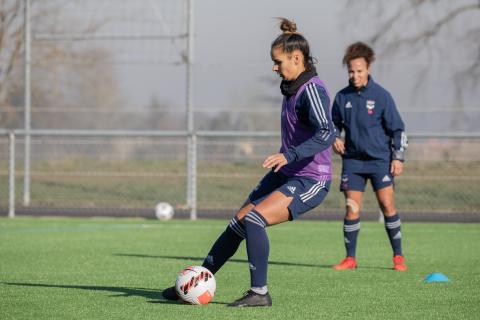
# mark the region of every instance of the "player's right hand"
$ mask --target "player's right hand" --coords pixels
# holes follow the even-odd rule
[[[268,169],[274,168],[274,172],[279,172],[280,168],[287,164],[288,164],[288,162],[285,157],[285,155],[281,153],[277,153],[266,158],[262,165],[264,169],[265,168],[270,168]]]
[[[344,143],[342,139],[337,137],[333,145],[333,148],[334,152],[340,155],[343,155],[345,151],[345,148]]]

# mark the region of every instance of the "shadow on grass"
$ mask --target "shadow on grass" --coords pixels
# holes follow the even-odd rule
[[[30,283],[6,282],[0,282],[0,284],[6,285],[17,286],[48,288],[75,289],[93,291],[105,291],[115,293],[112,297],[133,297],[131,296],[142,297],[147,299],[151,299],[148,303],[174,304],[183,305],[184,303],[177,301],[173,301],[167,300],[162,297],[161,293],[163,289],[136,288],[132,287],[119,287],[107,286],[73,285],[62,285],[50,284]],[[222,302],[212,301],[211,304],[226,304],[228,303]]]
[[[189,305],[189,304],[178,301],[173,301],[164,299],[162,300],[154,300],[148,301],[148,303],[157,304],[170,304],[185,305]],[[225,302],[215,301],[212,301],[208,303],[211,304],[226,305],[229,303]]]
[[[126,254],[120,253],[118,254],[114,254],[115,256],[128,257],[144,258],[163,259],[185,260],[196,261],[203,263],[204,257],[175,256],[150,255],[140,254]],[[330,269],[333,267],[330,265],[311,264],[299,263],[288,262],[272,261],[268,261],[269,265],[293,266],[298,267],[306,267],[325,268]],[[229,259],[228,262],[248,264],[248,260],[242,259]]]
[[[378,270],[389,270],[394,271],[392,267],[387,267],[371,266],[358,266],[357,269],[365,269],[369,270],[367,269]]]

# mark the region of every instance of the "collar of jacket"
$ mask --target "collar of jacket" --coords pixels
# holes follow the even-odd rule
[[[283,95],[289,97],[295,95],[300,87],[312,78],[317,75],[315,68],[314,69],[307,71],[307,70],[301,73],[297,78],[297,79],[290,81],[282,81],[280,85],[280,88]]]

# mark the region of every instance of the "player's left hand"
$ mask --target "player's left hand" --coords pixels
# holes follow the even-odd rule
[[[280,168],[289,163],[285,157],[282,153],[278,153],[267,157],[264,161],[262,166],[264,167],[262,168],[275,168],[273,172],[277,172],[281,169]]]
[[[399,176],[403,171],[403,162],[402,162],[399,160],[392,160],[391,165],[391,172],[392,176]]]

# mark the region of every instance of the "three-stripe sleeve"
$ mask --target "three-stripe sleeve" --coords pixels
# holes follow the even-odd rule
[[[335,137],[333,124],[331,119],[330,102],[328,95],[323,88],[313,83],[311,83],[306,86],[304,91],[299,98],[299,108],[308,115],[307,120],[309,126],[313,127],[316,131],[314,135],[298,146],[289,148],[284,154],[288,162],[298,161],[304,158],[309,157],[329,148],[333,144]]]

